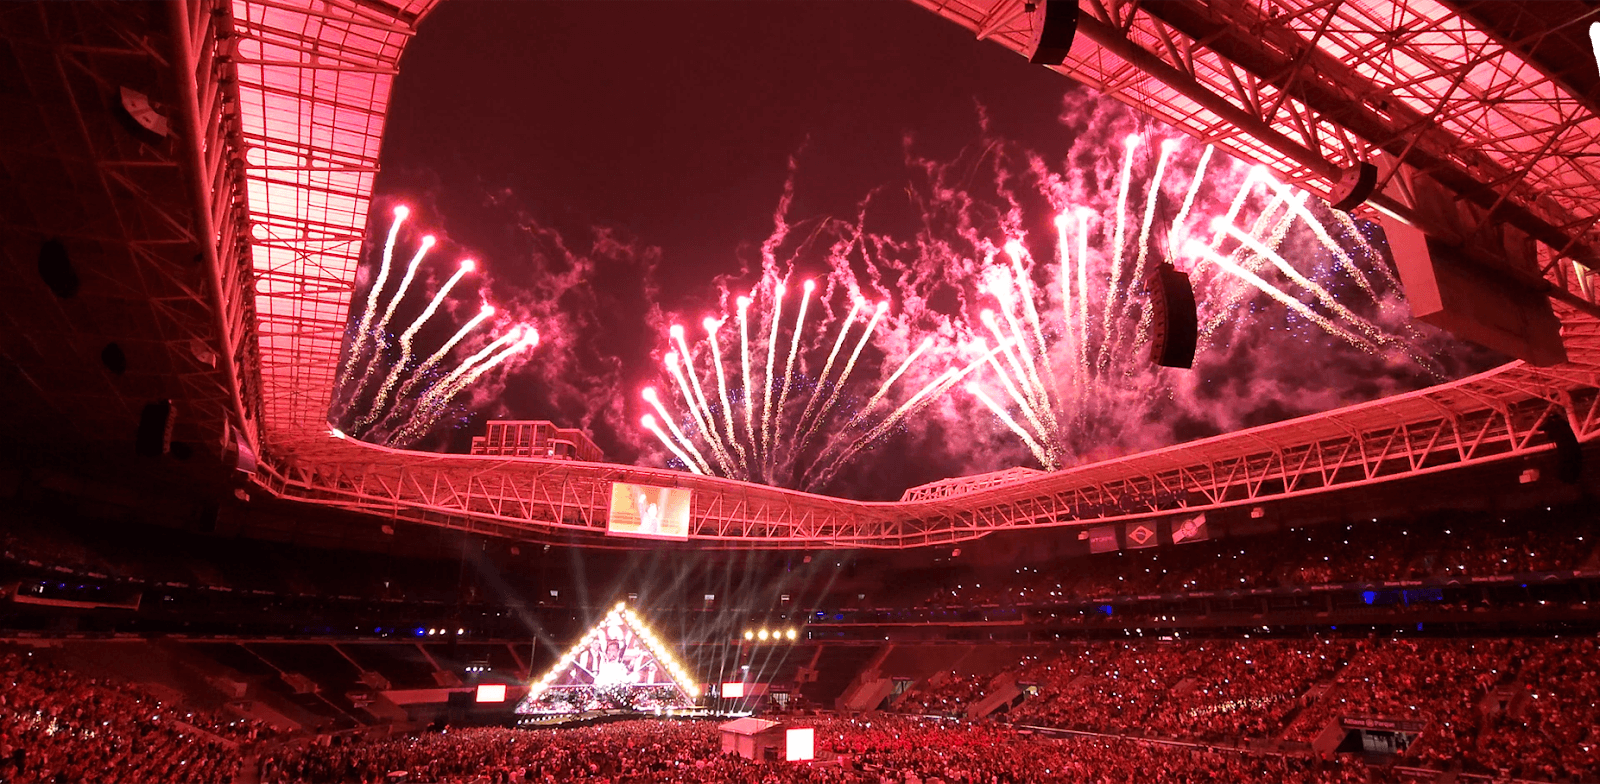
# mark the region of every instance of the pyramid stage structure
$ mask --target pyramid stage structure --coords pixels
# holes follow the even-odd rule
[[[517,714],[551,716],[598,712],[640,712],[693,707],[700,690],[676,658],[632,609],[620,602],[532,686],[527,697],[516,707]]]

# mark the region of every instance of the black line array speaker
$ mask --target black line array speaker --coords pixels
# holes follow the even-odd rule
[[[1032,38],[1029,54],[1029,62],[1034,64],[1059,65],[1063,63],[1073,45],[1079,18],[1079,8],[1077,0],[1042,0],[1033,20]]]
[[[1330,193],[1330,206],[1344,212],[1348,212],[1365,203],[1375,190],[1378,172],[1376,166],[1367,162],[1360,162],[1354,167],[1344,170]]]
[[[1198,324],[1194,293],[1189,277],[1169,263],[1163,261],[1145,281],[1145,290],[1150,297],[1151,317],[1151,330],[1150,359],[1157,366],[1191,369],[1196,349]]]
[[[1583,457],[1581,447],[1563,411],[1553,410],[1545,419],[1541,428],[1556,446],[1555,451],[1557,478],[1567,484],[1577,484],[1581,478]]]
[[[118,376],[123,375],[127,369],[127,359],[125,353],[117,342],[109,342],[104,346],[100,355],[101,362],[109,371]]]
[[[175,408],[171,400],[161,400],[148,403],[141,410],[135,445],[137,454],[148,457],[160,457],[170,452],[175,412]]]
[[[53,238],[42,243],[39,251],[37,270],[44,283],[56,296],[64,299],[73,297],[78,291],[81,284],[69,256],[67,249],[61,240]]]

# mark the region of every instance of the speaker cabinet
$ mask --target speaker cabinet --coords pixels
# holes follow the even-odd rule
[[[1062,65],[1069,52],[1074,40],[1079,18],[1079,8],[1076,0],[1042,0],[1041,7],[1034,12],[1033,32],[1029,54],[1029,63],[1048,65]]]
[[[1545,419],[1541,428],[1544,433],[1555,445],[1556,470],[1557,478],[1562,482],[1568,484],[1577,484],[1581,478],[1583,457],[1581,446],[1564,413],[1559,411],[1552,411]]]
[[[1150,360],[1158,366],[1188,369],[1192,367],[1197,344],[1198,322],[1193,288],[1187,275],[1164,261],[1145,281],[1145,289],[1150,298],[1151,316],[1151,329]]]
[[[148,403],[142,408],[136,437],[136,453],[148,457],[160,457],[170,452],[175,413],[175,408],[171,400],[161,400]]]
[[[72,298],[79,291],[81,284],[65,246],[61,240],[52,238],[42,243],[39,251],[37,269],[40,277],[53,294],[62,299]]]
[[[1378,172],[1377,167],[1370,163],[1362,162],[1352,168],[1344,170],[1339,180],[1335,183],[1330,195],[1330,206],[1344,212],[1348,212],[1365,203],[1375,190]]]

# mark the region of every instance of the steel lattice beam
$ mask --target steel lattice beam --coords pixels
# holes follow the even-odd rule
[[[535,539],[602,536],[613,480],[693,489],[692,536],[709,546],[812,547],[901,547],[966,540],[997,530],[1081,524],[1297,497],[1497,461],[1550,448],[1539,425],[1550,416],[1565,416],[1584,440],[1598,432],[1596,382],[1600,330],[1589,315],[1591,289],[1554,260],[1590,252],[1600,202],[1600,120],[1502,42],[1429,0],[1087,0],[1079,41],[1061,72],[1197,137],[1274,168],[1288,181],[1326,196],[1341,169],[1381,155],[1398,158],[1447,184],[1476,207],[1482,226],[1513,223],[1547,245],[1545,272],[1562,297],[1567,364],[1539,371],[1515,364],[1463,381],[1332,412],[1014,482],[970,482],[886,504],[853,502],[656,469],[395,452],[332,439],[325,422],[352,291],[390,84],[401,50],[432,3],[332,2],[312,9],[288,0],[231,0],[220,8],[240,37],[224,68],[237,75],[242,126],[234,149],[248,185],[261,338],[261,381],[268,456],[260,481],[270,492],[310,502],[432,524]],[[921,5],[1017,52],[1025,48],[1031,23],[1022,0],[917,0]]]

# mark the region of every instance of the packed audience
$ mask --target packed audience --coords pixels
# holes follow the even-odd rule
[[[1033,684],[1039,692],[1010,713],[1013,722],[1095,731],[1219,742],[1278,735],[1310,686],[1329,677],[1345,664],[1348,643],[1313,639],[1296,641],[1210,641],[1107,643],[1069,646],[1053,657],[1028,663],[1018,670],[1018,680]]]
[[[1131,642],[1078,643],[1018,663],[1009,672],[1033,694],[1000,718],[1017,725],[1243,746],[1253,740],[1286,742],[1306,749],[1336,721],[1368,719],[1403,723],[1417,741],[1403,754],[1411,763],[1442,769],[1460,762],[1471,773],[1551,781],[1592,780],[1600,772],[1600,644],[1593,636],[1575,639],[1413,639],[1409,638]],[[925,701],[902,702],[902,712],[960,714],[984,692],[933,687],[921,693],[940,696],[939,711],[924,711]],[[992,673],[940,682],[968,684],[994,680]]]
[[[409,782],[552,782],[556,781],[655,782],[836,782],[844,784],[935,782],[966,784],[1002,782],[1134,782],[1172,780],[1203,782],[1269,781],[1332,784],[1369,781],[1365,767],[1354,764],[1097,738],[1050,739],[1024,735],[1005,726],[884,718],[869,721],[825,720],[814,722],[818,761],[804,764],[757,762],[722,752],[715,722],[630,721],[565,730],[466,729],[404,738],[305,747],[270,757],[262,767],[264,784],[368,782],[402,771]]]
[[[1289,531],[1274,535],[1106,553],[1064,564],[1058,569],[1018,568],[1004,578],[959,578],[916,603],[922,606],[1006,606],[1019,603],[1046,604],[1075,600],[1208,591],[1248,590],[1395,580],[1447,581],[1454,579],[1600,567],[1596,525],[1585,519],[1553,529],[1530,529],[1489,520],[1456,523],[1402,524],[1381,521]]]
[[[47,663],[46,657],[28,652],[10,652],[0,655],[0,782],[84,782],[113,781],[184,784],[207,784],[231,781],[241,768],[239,745],[254,740],[261,728],[245,722],[230,721],[170,707],[137,688],[83,676]]]
[[[981,698],[992,676],[978,675],[962,675],[954,671],[947,671],[904,693],[895,705],[899,711],[913,714],[958,717],[964,714],[967,705]]]

